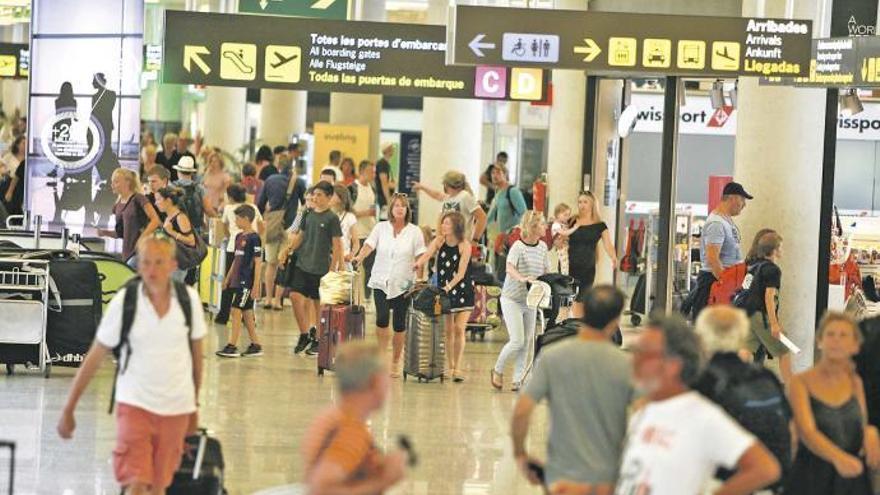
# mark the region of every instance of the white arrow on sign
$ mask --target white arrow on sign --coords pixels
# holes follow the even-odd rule
[[[473,52],[477,57],[484,57],[483,49],[495,49],[496,45],[493,43],[483,43],[482,41],[486,35],[484,34],[479,34],[467,45]]]
[[[195,63],[206,75],[210,74],[211,70],[210,68],[201,57],[201,55],[210,55],[210,51],[205,46],[195,45],[185,45],[184,50],[184,55],[183,64],[186,71],[192,72],[192,63]]]
[[[319,0],[310,6],[312,9],[316,9],[325,10],[334,4],[336,0]]]
[[[574,47],[574,53],[584,55],[583,62],[592,62],[602,51],[598,45],[593,39],[589,38],[584,38],[585,46],[578,46]]]
[[[260,0],[259,4],[262,10],[264,10],[268,7],[270,0],[264,0]],[[272,0],[270,1],[281,2],[284,0]]]

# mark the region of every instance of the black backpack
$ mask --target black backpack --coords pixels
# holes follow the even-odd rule
[[[523,198],[526,205],[526,211],[533,209],[533,195],[529,192],[511,185],[507,189],[505,192],[505,195],[512,211],[517,215],[521,215],[525,213],[525,211],[518,211],[512,199],[511,195],[511,191],[515,189],[519,190]]]
[[[112,351],[116,361],[116,370],[114,378],[110,404],[108,413],[112,413],[115,403],[116,384],[119,375],[126,372],[132,353],[129,338],[137,308],[138,291],[140,290],[141,282],[141,277],[134,277],[125,284],[125,291],[123,303],[123,313],[119,341]],[[175,293],[183,313],[188,331],[187,335],[188,343],[191,349],[192,322],[193,318],[191,300],[186,284],[176,281],[172,281]]]
[[[184,185],[179,185],[184,191],[184,210],[191,224],[194,231],[202,231],[204,224],[204,215],[203,194],[199,188],[199,184],[194,182]]]
[[[749,267],[742,286],[734,295],[732,301],[732,305],[738,308],[743,309],[748,311],[754,307],[756,283],[761,269],[770,261],[762,260],[754,263]]]
[[[724,409],[731,417],[763,443],[778,460],[782,469],[780,480],[784,480],[791,466],[791,436],[789,425],[792,418],[792,412],[783,387],[776,375],[765,367],[743,362],[734,353],[726,353],[712,359],[704,371],[695,389]],[[733,472],[719,468],[718,477],[723,480],[732,476]],[[779,482],[770,489],[781,487]]]

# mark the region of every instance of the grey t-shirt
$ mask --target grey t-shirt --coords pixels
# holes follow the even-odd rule
[[[548,400],[551,420],[545,472],[547,485],[563,479],[586,483],[612,483],[616,481],[627,428],[627,410],[634,397],[631,375],[631,361],[627,355],[609,341],[590,341],[575,337],[553,345],[542,352],[523,391],[535,401]]]
[[[303,240],[297,251],[297,267],[303,271],[311,274],[324,276],[328,272],[332,255],[332,244],[333,238],[342,236],[340,222],[338,216],[329,209],[322,212],[312,211],[305,215],[300,226],[303,236]]]
[[[707,218],[701,235],[700,250],[703,271],[711,271],[708,261],[707,252],[707,245],[713,245],[720,246],[720,259],[723,269],[744,261],[741,251],[741,235],[737,226],[729,219],[713,212]]]

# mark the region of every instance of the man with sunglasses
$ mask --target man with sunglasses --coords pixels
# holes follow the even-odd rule
[[[648,403],[631,418],[616,491],[616,495],[633,495],[647,493],[654,495],[700,494],[720,466],[736,473],[713,493],[717,495],[750,494],[776,481],[781,473],[779,463],[766,448],[719,407],[690,388],[700,371],[702,350],[698,337],[680,316],[653,318],[634,349],[633,360],[635,381]]]

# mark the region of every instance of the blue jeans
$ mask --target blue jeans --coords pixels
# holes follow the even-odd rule
[[[537,309],[530,308],[524,303],[517,302],[502,296],[500,302],[506,327],[508,331],[510,339],[501,351],[494,368],[496,373],[501,374],[508,360],[515,357],[513,383],[521,383],[528,360],[530,347],[529,342],[534,339],[537,314]]]

